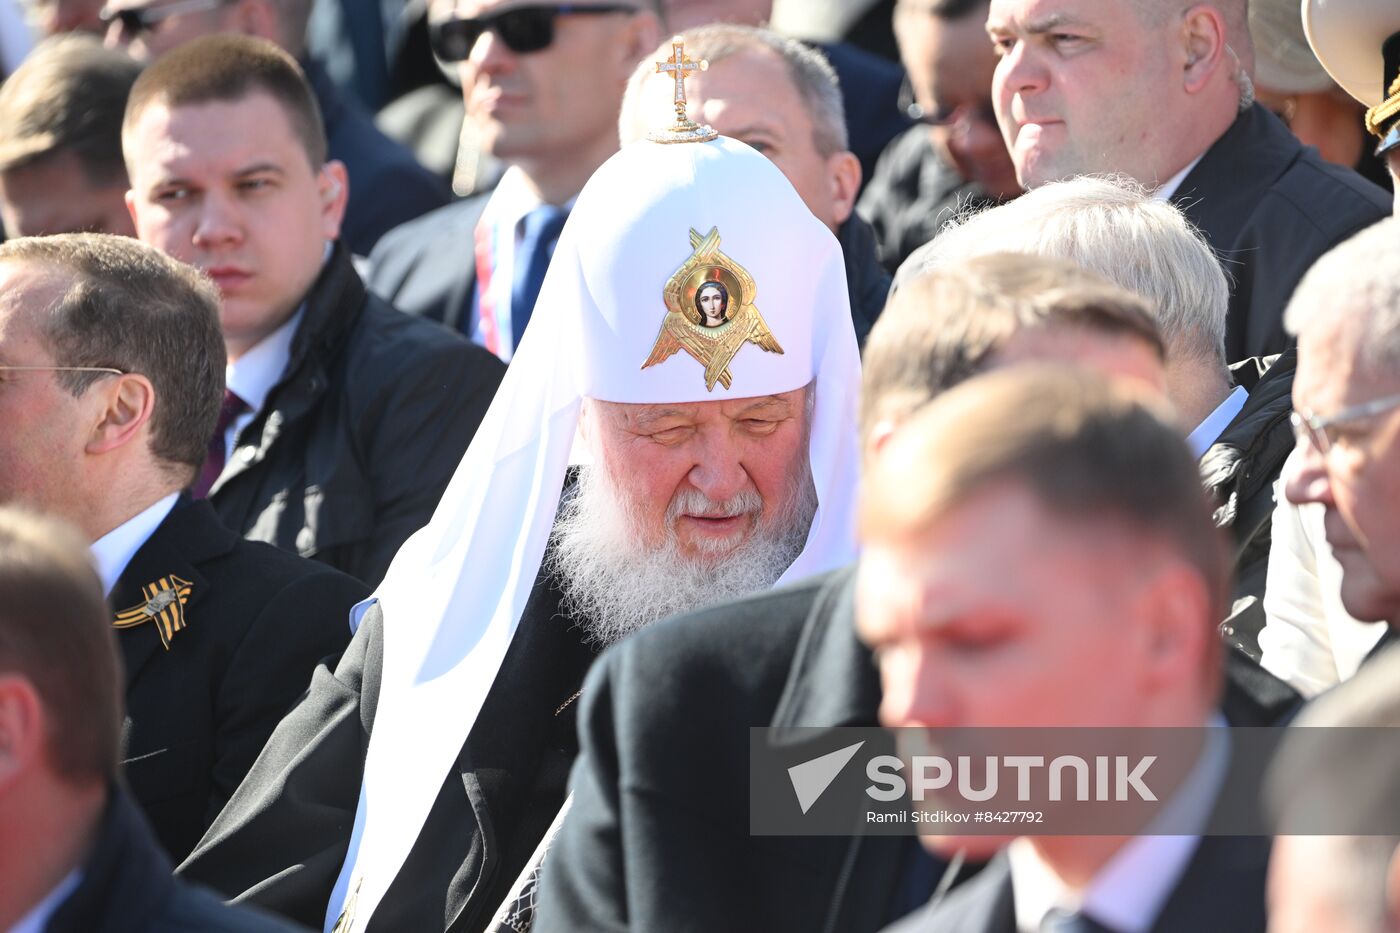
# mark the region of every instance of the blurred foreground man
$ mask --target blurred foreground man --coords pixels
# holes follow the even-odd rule
[[[367,293],[339,236],[346,205],[346,166],[329,158],[311,90],[292,57],[267,41],[222,35],[185,44],[146,69],[132,91],[124,122],[123,147],[133,187],[127,199],[140,239],[207,273],[223,298],[220,317],[228,359],[227,391],[194,494],[209,497],[225,524],[242,535],[327,563],[374,586],[405,539],[427,522],[493,397],[503,367],[487,353],[441,328],[402,314]]]
[[[114,614],[110,619],[125,663],[124,765],[127,784],[172,859],[184,858],[239,784],[279,720],[300,695],[317,661],[347,644],[346,613],[368,591],[361,583],[331,569],[240,538],[220,524],[211,506],[180,494],[199,469],[222,392],[222,352],[213,291],[198,273],[131,239],[98,235],[63,235],[10,241],[0,247],[0,502],[15,502],[67,520],[87,536]]]
[[[121,115],[141,67],[120,52],[104,49],[97,39],[86,36],[66,36],[48,40],[35,49],[20,68],[0,85],[0,216],[6,237],[87,232],[135,235],[125,203],[128,180],[121,152]]]
[[[1301,276],[1320,254],[1390,212],[1390,196],[1348,169],[1329,164],[1299,142],[1278,119],[1253,101],[1251,43],[1243,0],[992,0],[986,29],[1000,57],[993,84],[996,112],[1021,184],[1028,189],[1077,175],[1121,173],[1177,204],[1206,237],[1233,273],[1225,350],[1226,361],[1281,352],[1289,343],[1282,326],[1282,311]]]
[[[581,683],[596,651],[656,619],[838,566],[854,553],[850,513],[857,461],[852,388],[860,375],[839,246],[771,163],[750,149],[689,124],[627,147],[605,163],[580,194],[541,291],[540,314],[432,522],[401,549],[337,670],[318,670],[308,698],[280,725],[255,770],[181,871],[232,895],[318,926],[357,931],[481,930],[492,918],[564,801],[566,778],[577,749],[575,716]],[[706,325],[699,305],[718,291],[724,324]],[[570,462],[579,464],[576,487],[565,489]]]
[[[820,53],[799,42],[765,30],[717,24],[681,34],[688,55],[710,65],[689,83],[688,117],[751,146],[775,163],[815,215],[839,238],[845,259],[846,276],[857,337],[862,344],[887,301],[890,279],[879,264],[874,233],[852,210],[861,181],[860,163],[848,147],[847,129],[836,74]],[[633,72],[624,100],[619,132],[624,145],[643,138],[648,128],[673,110],[674,81],[647,59]],[[658,49],[655,58],[668,58],[672,52],[671,42]]]
[[[116,776],[122,705],[119,666],[109,627],[107,605],[78,536],[60,522],[0,506],[0,744],[0,912],[0,926],[15,933],[90,933],[211,931],[215,933],[276,933],[293,929],[271,918],[221,905],[213,896],[170,877],[170,866]]]
[[[864,548],[855,590],[859,636],[876,652],[883,691],[879,718],[885,726],[933,728],[1196,727],[1226,723],[1219,711],[1222,647],[1215,631],[1227,584],[1226,559],[1200,487],[1195,463],[1164,408],[1094,377],[1062,371],[1000,372],[948,392],[909,422],[877,457],[863,489],[860,524]],[[997,933],[1033,930],[1263,931],[1267,838],[1192,835],[1040,836],[1015,839],[974,878],[892,930]],[[1173,826],[1206,826],[1224,782],[1229,750],[1207,739],[1193,767],[1163,794],[1177,813]],[[924,836],[921,841],[939,856],[989,857],[1009,840],[987,836]]]

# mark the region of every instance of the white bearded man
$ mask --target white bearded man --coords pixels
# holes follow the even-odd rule
[[[581,193],[554,254],[534,315],[501,389],[430,524],[404,545],[374,597],[351,615],[358,631],[337,667],[318,669],[307,697],[280,725],[251,773],[180,872],[233,896],[329,931],[479,931],[489,922],[559,811],[577,744],[574,713],[584,675],[599,648],[656,619],[840,566],[854,557],[852,513],[858,454],[855,419],[859,364],[839,244],[769,161],[750,148],[680,119],[659,137],[684,144],[634,143],[603,164]],[[707,282],[720,282],[727,295],[726,321],[707,327],[696,299]]]

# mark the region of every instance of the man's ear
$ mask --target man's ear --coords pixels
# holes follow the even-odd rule
[[[282,22],[275,4],[269,0],[243,0],[231,8],[234,29],[242,34],[268,40],[286,48],[290,44],[287,37],[283,35]]]
[[[1180,684],[1203,680],[1205,671],[1209,669],[1208,656],[1216,647],[1211,640],[1218,641],[1214,626],[1202,622],[1210,617],[1210,598],[1207,586],[1199,571],[1177,557],[1156,557],[1156,568],[1142,570],[1150,575],[1142,587],[1135,611],[1147,625],[1144,656],[1146,677],[1150,688],[1155,692],[1179,688]]]
[[[129,215],[136,230],[136,235],[139,239],[140,233],[140,228],[136,206],[136,195],[134,189],[128,189],[125,193],[124,198],[125,204]]]
[[[142,374],[125,374],[111,379],[108,385],[98,383],[88,390],[95,394],[100,404],[96,421],[85,448],[88,453],[100,454],[119,449],[141,435],[143,427],[149,422],[154,410],[155,392],[151,382]]]
[[[858,158],[848,150],[832,154],[827,160],[828,179],[831,186],[834,222],[838,225],[845,223],[853,211],[862,181],[862,169]]]
[[[1181,38],[1183,77],[1183,87],[1189,93],[1198,93],[1206,87],[1217,72],[1225,63],[1227,52],[1227,28],[1221,13],[1213,5],[1201,4],[1188,9],[1181,24]]]
[[[33,768],[34,763],[42,756],[45,730],[42,707],[38,695],[30,681],[25,677],[12,673],[0,675],[0,797],[5,788]]]
[[[643,58],[650,55],[661,43],[661,24],[655,12],[644,9],[632,15],[630,21],[619,39],[617,63],[619,67],[619,78],[625,85]]]
[[[339,237],[348,202],[350,180],[344,163],[337,160],[329,160],[323,167],[318,176],[318,188],[322,205],[322,235],[325,240],[332,241]]]

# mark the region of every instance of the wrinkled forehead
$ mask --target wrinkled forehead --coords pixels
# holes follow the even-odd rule
[[[641,403],[607,401],[593,398],[585,398],[585,411],[602,424],[620,427],[642,427],[663,422],[678,423],[699,423],[716,420],[739,420],[756,417],[774,420],[789,418],[807,419],[809,412],[810,386],[790,391],[768,395],[710,401]]]

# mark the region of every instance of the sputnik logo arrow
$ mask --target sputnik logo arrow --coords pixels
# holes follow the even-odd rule
[[[828,788],[865,742],[862,741],[789,768],[788,773],[804,816]]]

